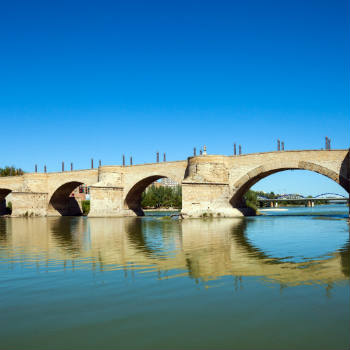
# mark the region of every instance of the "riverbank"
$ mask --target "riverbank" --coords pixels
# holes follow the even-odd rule
[[[169,207],[171,208],[165,208],[149,209],[143,209],[144,212],[159,212],[159,211],[161,212],[176,211],[180,212],[182,210],[179,208],[175,208]]]

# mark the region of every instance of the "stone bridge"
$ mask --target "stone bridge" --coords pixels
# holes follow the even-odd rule
[[[230,217],[246,215],[249,211],[245,206],[243,196],[248,189],[260,180],[272,174],[282,171],[294,169],[309,170],[323,175],[335,181],[349,193],[350,187],[349,150],[305,150],[301,151],[283,151],[258,153],[235,156],[213,155],[203,155],[191,157],[183,161],[166,162],[126,166],[101,166],[97,169],[71,171],[52,173],[27,173],[21,176],[0,177],[0,213],[6,213],[6,196],[11,194],[12,216],[38,216],[81,215],[81,207],[74,197],[68,196],[77,186],[84,184],[90,187],[90,216],[99,217],[144,215],[141,206],[141,195],[147,186],[160,178],[170,178],[182,185],[182,212],[185,216],[196,217],[204,215]]]

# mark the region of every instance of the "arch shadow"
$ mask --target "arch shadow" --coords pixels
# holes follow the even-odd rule
[[[82,216],[82,210],[80,205],[75,197],[70,197],[70,195],[74,189],[83,184],[83,182],[73,181],[64,184],[57,188],[51,197],[49,202],[48,209],[48,216],[57,216],[58,213],[62,216]]]
[[[0,216],[3,215],[10,215],[12,210],[10,209],[12,208],[8,208],[6,204],[6,196],[12,192],[12,190],[3,188],[0,188]]]

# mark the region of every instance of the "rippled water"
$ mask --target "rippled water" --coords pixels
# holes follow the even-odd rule
[[[0,218],[0,349],[111,349],[120,348],[143,349],[155,348],[206,349],[345,349],[349,348],[350,303],[349,298],[350,258],[349,226],[346,220],[348,210],[347,206],[335,205],[310,208],[297,208],[284,211],[265,211],[263,216],[238,219],[197,219],[177,221],[162,217],[152,216],[141,218],[95,218],[75,217],[16,219]]]

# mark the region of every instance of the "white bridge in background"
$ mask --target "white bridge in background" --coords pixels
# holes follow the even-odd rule
[[[318,200],[337,201],[345,202],[349,201],[349,197],[346,196],[341,194],[333,193],[323,193],[316,196],[310,197],[306,197],[302,195],[298,194],[284,194],[274,198],[270,198],[263,196],[257,196],[257,200],[261,202],[265,202],[290,201],[316,201]]]

